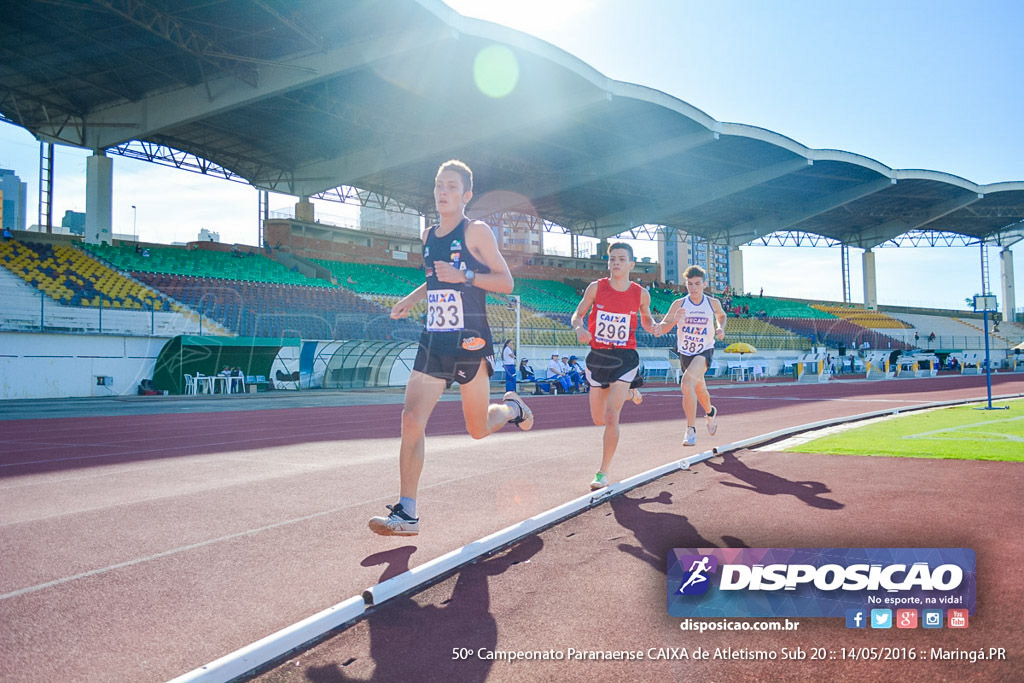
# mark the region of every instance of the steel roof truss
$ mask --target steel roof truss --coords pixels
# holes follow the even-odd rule
[[[258,86],[251,87],[224,79],[149,96],[143,102],[120,105],[89,114],[89,121],[137,121],[137,129],[132,131],[131,138],[144,138],[169,128],[252,104],[257,101],[319,82],[416,50],[445,38],[450,34],[425,31],[412,35],[387,35],[360,43],[348,44],[326,53],[299,57],[287,63],[295,69],[271,69],[264,73]],[[82,145],[97,148],[113,146],[131,139],[100,131]]]
[[[727,229],[725,242],[730,246],[739,246],[774,232],[788,230],[802,222],[831,210],[842,207],[856,200],[883,190],[896,183],[885,176],[873,181],[860,184],[846,190],[831,194],[808,204],[800,211],[779,213],[752,220]]]
[[[913,216],[887,221],[875,227],[858,232],[854,239],[848,241],[848,243],[859,248],[868,249],[888,241],[901,234],[918,231],[928,224],[975,202],[985,196],[980,194],[968,194],[933,206],[924,212]]]

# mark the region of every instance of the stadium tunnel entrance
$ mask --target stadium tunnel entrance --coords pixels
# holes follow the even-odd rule
[[[299,363],[300,370],[298,387],[305,388],[351,389],[396,386],[404,386],[408,381],[418,348],[418,342],[400,341],[347,340],[343,341],[311,341],[303,343]]]

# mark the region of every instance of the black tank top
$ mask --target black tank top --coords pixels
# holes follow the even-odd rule
[[[486,305],[486,291],[476,287],[438,281],[434,271],[434,261],[446,261],[463,271],[469,269],[477,273],[489,273],[490,269],[472,255],[466,244],[465,232],[469,220],[463,219],[451,232],[443,236],[437,236],[438,225],[431,226],[423,247],[423,256],[426,275],[428,310],[423,334],[434,353],[468,354],[485,356],[493,354],[493,342],[487,318]]]

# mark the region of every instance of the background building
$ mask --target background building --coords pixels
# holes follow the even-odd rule
[[[86,214],[83,212],[78,212],[70,210],[66,210],[61,222],[61,227],[67,228],[69,233],[80,236],[84,235],[85,229]]]
[[[359,208],[359,229],[372,232],[377,234],[419,239],[421,234],[422,218],[417,215],[397,212],[373,207],[364,206]]]
[[[659,260],[663,266],[662,279],[669,283],[681,285],[684,281],[683,274],[689,265],[699,265],[707,271],[709,289],[716,292],[722,292],[729,283],[729,251],[728,246],[713,244],[698,236],[681,231],[667,231],[663,231],[664,239],[659,240]]]
[[[0,169],[0,194],[2,194],[2,204],[0,204],[0,220],[3,228],[8,228],[12,230],[25,230],[27,221],[26,217],[27,189],[27,184],[22,182],[12,169]]]

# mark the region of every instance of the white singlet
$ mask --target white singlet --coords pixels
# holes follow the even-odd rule
[[[682,304],[683,313],[677,324],[677,350],[681,355],[694,356],[714,347],[715,337],[714,313],[709,299],[706,295],[702,295],[701,302],[694,304],[689,296],[685,297]]]

